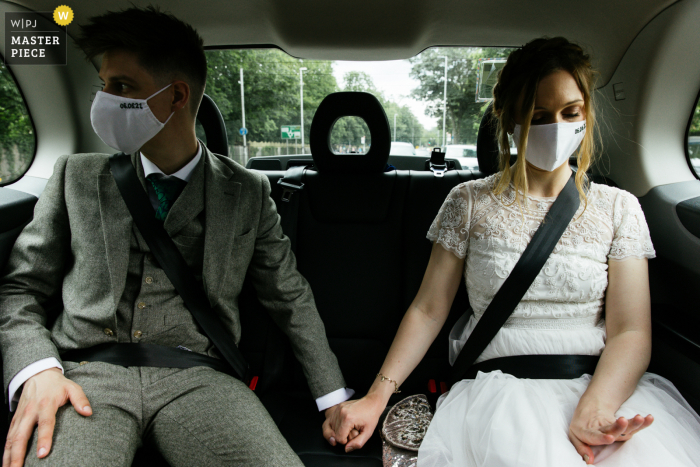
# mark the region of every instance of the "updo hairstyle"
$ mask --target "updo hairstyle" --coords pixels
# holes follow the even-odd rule
[[[512,181],[516,189],[516,201],[520,191],[527,196],[528,189],[525,154],[538,84],[545,77],[557,71],[563,70],[569,72],[576,81],[583,95],[586,126],[586,133],[577,154],[578,170],[574,179],[583,203],[587,202],[584,188],[587,183],[586,173],[592,162],[596,147],[597,131],[593,95],[597,74],[592,68],[589,57],[581,47],[562,37],[535,39],[510,54],[504,67],[500,70],[497,83],[493,89],[493,115],[497,121],[500,167],[502,174],[494,190],[496,194],[501,194]],[[517,149],[517,160],[512,169],[510,165],[510,151],[509,134],[513,134],[518,114],[521,122],[520,140],[515,142]]]

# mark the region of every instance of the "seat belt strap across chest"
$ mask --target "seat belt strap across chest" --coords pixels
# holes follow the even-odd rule
[[[210,305],[208,299],[182,255],[160,221],[155,218],[155,213],[146,192],[140,182],[129,156],[119,152],[110,157],[110,168],[120,193],[138,229],[153,254],[196,321],[243,382],[248,381],[248,365],[234,341],[233,336],[226,332],[224,324]]]
[[[555,201],[510,274],[496,294],[473,330],[453,365],[451,380],[452,384],[464,378],[471,366],[481,354],[510,316],[527,291],[546,262],[580,206],[579,195],[573,173]]]
[[[300,191],[305,187],[302,181],[307,166],[294,166],[287,169],[283,178],[277,181],[282,188],[281,207],[281,223],[284,234],[290,239],[291,247],[292,252],[296,253],[298,216],[299,214]]]

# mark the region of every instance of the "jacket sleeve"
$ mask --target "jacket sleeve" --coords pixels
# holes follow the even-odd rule
[[[11,252],[0,283],[0,348],[2,352],[3,364],[4,393],[7,398],[9,384],[16,374],[29,365],[43,359],[53,357],[61,361],[58,351],[51,339],[51,333],[47,327],[49,305],[59,299],[66,267],[70,257],[70,231],[64,193],[64,178],[68,156],[61,156],[55,165],[54,171],[36,205],[33,219],[19,235]]]
[[[325,328],[316,308],[314,298],[308,282],[297,270],[295,257],[290,248],[290,239],[283,234],[274,201],[270,196],[271,190],[268,177],[260,176],[262,204],[253,256],[248,271],[260,302],[268,311],[275,322],[290,339],[296,357],[302,366],[314,399],[345,387],[345,383],[336,358],[329,346],[325,332]]]

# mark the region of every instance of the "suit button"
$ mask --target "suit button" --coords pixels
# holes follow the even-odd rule
[[[139,302],[137,305],[137,306],[139,309],[143,309],[146,308],[146,304],[143,302]]]
[[[135,338],[139,338],[142,337],[142,332],[140,330],[136,330],[138,331],[135,331],[133,335],[134,335]]]
[[[153,282],[153,278],[151,277],[146,277],[145,279],[145,283],[148,284],[152,284]]]
[[[104,332],[107,336],[113,336],[114,334],[112,330],[108,328],[106,328],[105,327]]]

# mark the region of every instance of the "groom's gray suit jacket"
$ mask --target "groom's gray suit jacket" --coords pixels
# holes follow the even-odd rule
[[[60,358],[61,351],[113,342],[122,342],[116,334],[108,335],[105,330],[118,330],[117,310],[124,293],[134,230],[133,221],[111,174],[107,154],[79,154],[58,158],[53,174],[36,206],[33,219],[17,239],[0,284],[0,349],[2,353],[6,398],[9,383],[16,374],[31,363],[50,357]],[[275,321],[290,338],[296,356],[304,369],[313,397],[317,398],[345,386],[336,358],[330,349],[308,283],[297,271],[289,240],[283,235],[267,177],[246,169],[227,158],[211,153],[202,145],[203,178],[204,244],[201,277],[203,287],[214,311],[218,313],[232,338],[238,344],[241,334],[238,299],[246,274],[251,278],[259,299]],[[163,227],[174,239],[203,209],[195,209],[180,216],[174,206]],[[59,294],[64,306],[48,330],[47,304]],[[143,171],[137,156],[132,154],[132,162],[139,170],[139,176],[144,187]]]

